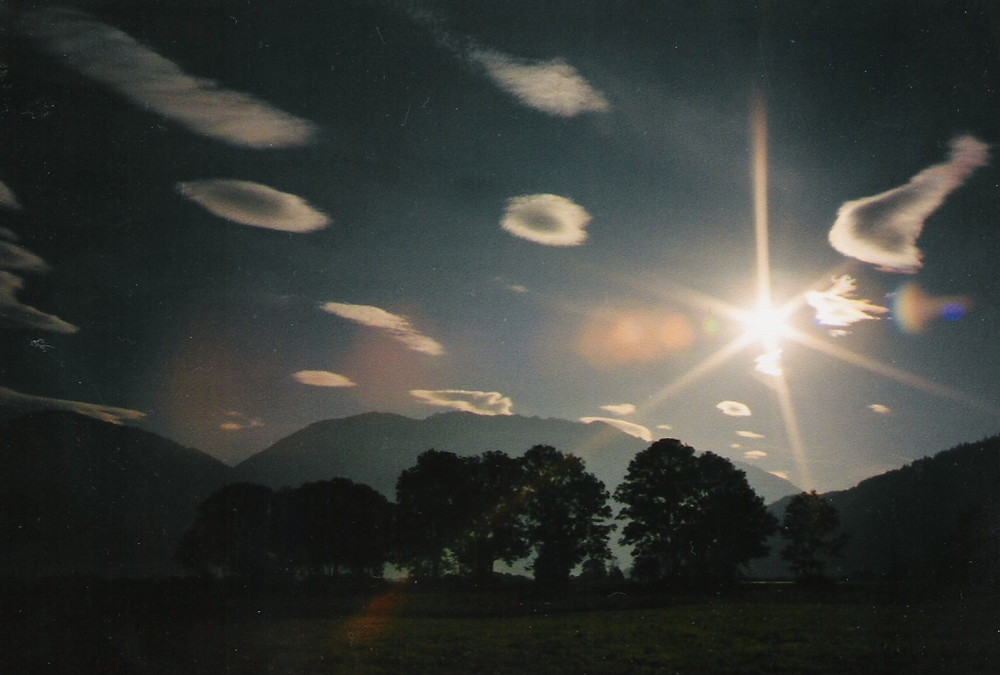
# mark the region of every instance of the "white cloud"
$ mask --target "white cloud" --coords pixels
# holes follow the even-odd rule
[[[498,392],[487,392],[452,389],[446,390],[422,390],[417,389],[409,391],[411,395],[423,402],[428,404],[486,416],[503,415],[512,415],[512,400]]]
[[[752,450],[744,453],[744,458],[748,460],[756,460],[761,459],[768,456],[768,452],[757,450]],[[782,476],[787,479],[787,475]]]
[[[889,407],[882,404],[875,403],[868,406],[869,409],[876,414],[881,415],[891,415],[893,411]]]
[[[736,435],[744,438],[753,439],[763,439],[767,436],[751,431],[744,430],[736,431]]]
[[[502,229],[514,235],[540,244],[552,246],[574,246],[582,244],[588,238],[585,228],[592,218],[585,209],[567,198],[552,194],[535,194],[515,197],[509,200],[501,223]]]
[[[295,373],[291,376],[297,381],[306,385],[318,387],[352,387],[357,385],[346,376],[327,371],[315,370],[304,370]]]
[[[767,376],[776,377],[780,377],[783,373],[781,362],[782,349],[774,349],[760,355],[755,358],[755,371]]]
[[[855,281],[849,274],[833,278],[831,287],[825,291],[808,291],[805,296],[807,303],[815,309],[817,323],[842,329],[860,321],[869,320],[878,320],[880,315],[890,311],[887,307],[877,305],[866,299],[853,299],[857,285]],[[845,331],[837,331],[838,335],[847,333]]]
[[[943,202],[950,193],[959,187],[975,169],[987,163],[989,146],[971,136],[963,136],[952,140],[949,161],[929,167],[916,175],[906,184],[880,194],[842,204],[829,235],[830,244],[842,254],[876,265],[885,271],[912,273],[922,266],[922,252],[915,246],[926,220]]]
[[[656,426],[657,429],[664,430],[672,430],[673,428],[671,425],[667,424],[661,424]]]
[[[19,210],[22,208],[14,192],[4,183],[0,180],[0,206],[14,210]]]
[[[212,179],[177,183],[176,188],[181,195],[198,204],[213,214],[239,224],[288,232],[305,233],[322,229],[330,223],[330,217],[315,209],[300,197],[249,181],[222,179]]]
[[[611,108],[606,98],[583,78],[576,69],[561,59],[554,59],[547,61],[532,61],[515,57],[493,50],[480,48],[469,51],[469,58],[484,67],[490,78],[502,89],[526,105],[554,116],[572,117],[585,112],[603,112]]]
[[[115,424],[121,424],[126,420],[135,420],[145,418],[145,413],[133,410],[89,403],[30,395],[22,393],[0,386],[0,404],[32,409],[54,409],[67,410]]]
[[[743,445],[739,443],[733,443],[728,446],[732,449],[742,449]]]
[[[432,338],[423,335],[414,329],[407,318],[390,313],[378,307],[335,302],[327,302],[320,306],[323,311],[330,313],[366,326],[385,330],[395,339],[403,343],[411,350],[435,356],[444,355],[444,348]]]
[[[722,413],[728,416],[741,417],[751,416],[752,414],[750,409],[746,404],[729,400],[725,400],[718,403],[716,406]]]
[[[634,414],[636,411],[636,406],[629,403],[625,403],[621,404],[612,404],[600,406],[600,408],[614,415],[623,416]]]
[[[15,244],[3,241],[0,241],[0,268],[29,272],[45,272],[49,270],[49,267],[43,259],[24,248]]]
[[[648,442],[652,442],[653,438],[649,429],[641,425],[623,420],[601,417],[581,417],[580,421],[588,424],[596,422],[604,423],[616,428],[625,433],[636,437]]]
[[[183,125],[194,132],[235,145],[261,149],[300,146],[312,141],[317,128],[311,123],[279,110],[248,94],[225,89],[213,80],[191,76],[175,63],[143,45],[126,33],[98,21],[78,10],[50,8],[26,13],[23,26],[29,35],[42,39],[50,53],[81,73],[112,88],[138,106],[151,110]]]
[[[18,292],[22,290],[24,285],[23,281],[20,277],[5,271],[0,271],[0,323],[6,323],[53,332],[64,333],[74,333],[78,331],[77,327],[53,315],[47,314],[31,306],[23,304],[17,299]]]
[[[254,418],[246,415],[238,411],[229,411],[224,414],[227,420],[219,424],[219,429],[228,432],[234,432],[249,429],[260,428],[265,426],[264,422],[258,418]]]
[[[784,471],[772,471],[768,472],[775,476],[784,480],[789,480],[789,474]]]

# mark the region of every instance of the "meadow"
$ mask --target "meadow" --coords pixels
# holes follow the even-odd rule
[[[617,591],[542,598],[523,588],[486,594],[389,585],[361,592],[300,592],[289,594],[141,584],[128,588],[92,582],[84,586],[7,591],[4,605],[3,672],[258,674],[356,673],[360,674],[531,673],[615,674],[638,673],[959,673],[966,674],[1000,672],[1000,624],[996,592],[954,589],[914,592],[882,587],[848,586],[807,592],[790,585],[752,585],[723,593],[657,594]]]

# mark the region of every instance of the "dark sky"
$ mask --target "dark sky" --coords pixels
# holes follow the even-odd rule
[[[13,1],[0,11],[3,33],[0,183],[0,401],[76,409],[108,419],[125,420],[233,462],[316,420],[378,410],[420,417],[452,408],[573,419],[609,418],[646,437],[669,437],[788,476],[802,487],[842,488],[916,458],[1000,431],[999,177],[988,148],[1000,138],[1000,31],[981,2],[828,2],[366,1],[90,1],[64,5]],[[770,301],[780,312],[755,333],[743,319],[761,315],[754,182],[766,165]],[[766,130],[766,157],[754,168],[755,140]]]

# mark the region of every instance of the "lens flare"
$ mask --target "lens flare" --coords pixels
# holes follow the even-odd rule
[[[918,334],[924,332],[933,321],[939,318],[952,322],[959,320],[972,308],[971,299],[961,296],[938,297],[928,294],[915,283],[909,282],[899,288],[893,296],[892,315],[897,326],[904,332],[910,334]]]

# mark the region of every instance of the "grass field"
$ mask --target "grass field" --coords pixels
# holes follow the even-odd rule
[[[724,594],[681,597],[620,594],[544,600],[524,593],[484,595],[415,591],[410,587],[389,587],[365,594],[317,594],[267,598],[250,593],[148,591],[72,593],[60,600],[47,594],[32,596],[40,605],[13,610],[5,606],[5,619],[19,613],[21,621],[8,624],[3,640],[5,672],[198,673],[427,673],[596,673],[962,673],[1000,673],[1000,616],[996,593],[951,590],[907,598],[876,589],[855,587],[811,593],[785,586],[762,586]],[[7,600],[27,600],[32,597],[15,594]]]

